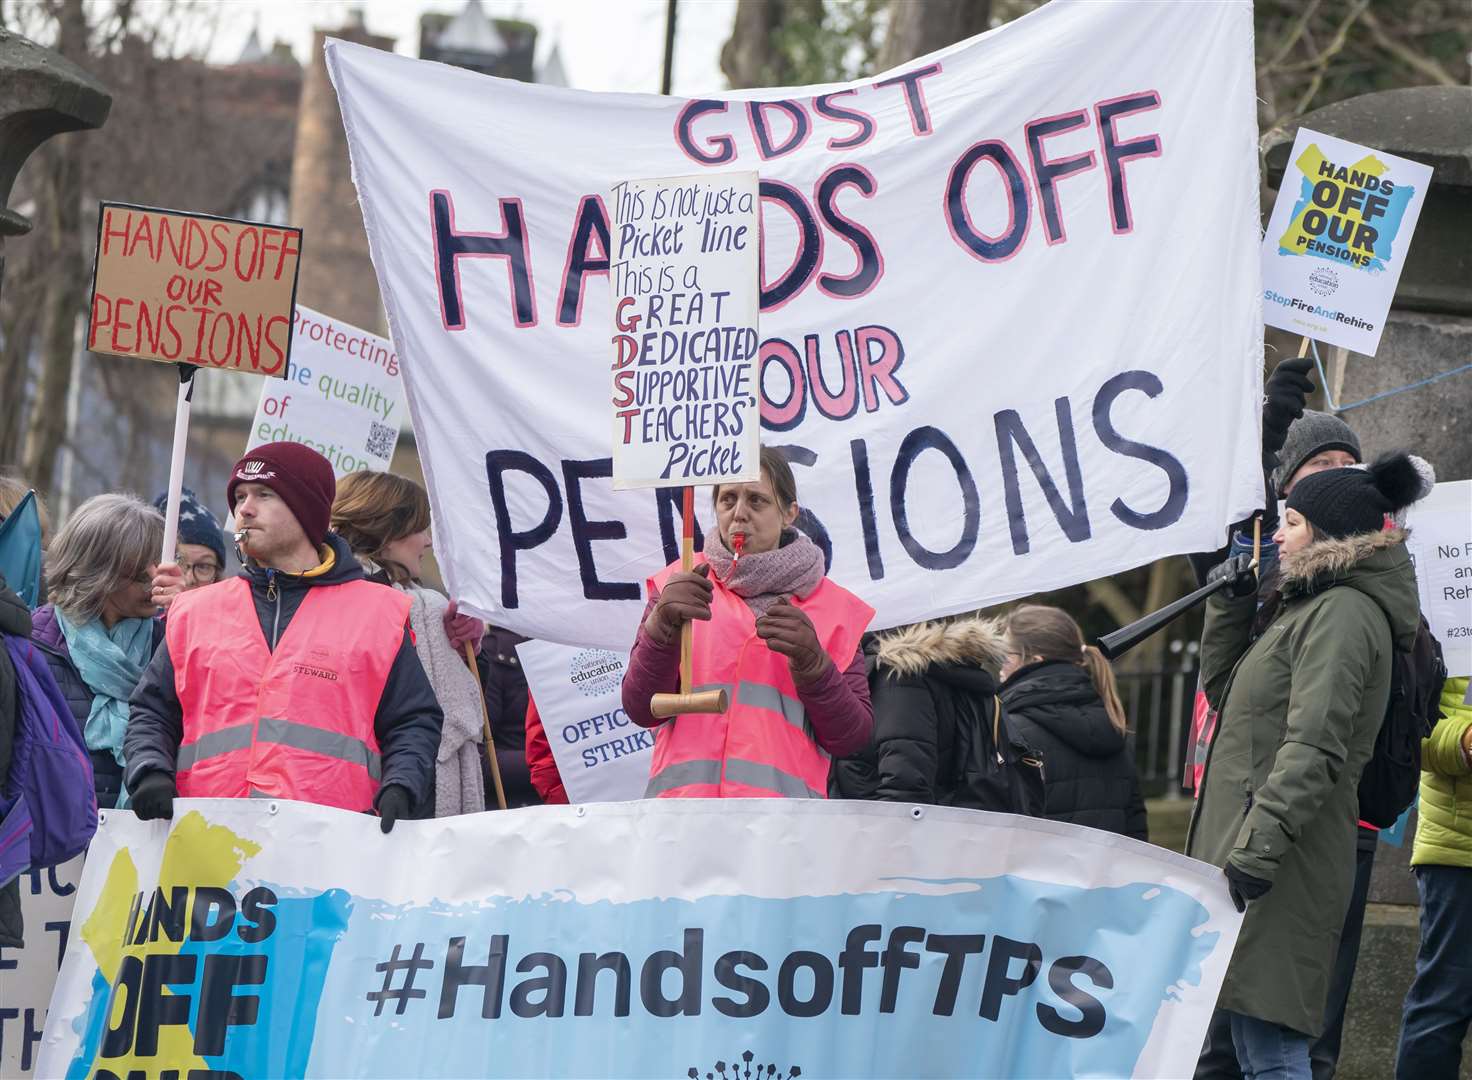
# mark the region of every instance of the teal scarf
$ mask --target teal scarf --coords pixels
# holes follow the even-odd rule
[[[119,620],[109,632],[98,618],[77,626],[57,608],[56,615],[66,641],[73,665],[94,696],[84,730],[84,739],[89,750],[110,751],[119,764],[123,765],[123,740],[129,716],[129,699],[153,653],[153,620],[149,618],[130,618]]]

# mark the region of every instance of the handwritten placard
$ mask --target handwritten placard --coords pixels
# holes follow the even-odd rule
[[[759,478],[758,344],[758,175],[754,171],[625,181],[614,185],[611,272],[614,307],[613,454],[614,488],[623,489],[752,481]]]
[[[300,229],[104,201],[100,206],[87,346],[93,352],[282,377],[287,374],[292,340],[292,317],[302,236]]]

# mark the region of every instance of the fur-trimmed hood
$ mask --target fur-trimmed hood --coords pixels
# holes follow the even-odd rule
[[[1317,540],[1296,552],[1282,557],[1280,564],[1280,589],[1285,599],[1291,601],[1315,595],[1335,586],[1351,587],[1368,596],[1381,608],[1390,624],[1392,635],[1398,648],[1408,649],[1414,639],[1420,618],[1419,600],[1413,568],[1404,542],[1409,533],[1405,528],[1393,529],[1353,535],[1345,538]]]
[[[1281,557],[1280,570],[1284,586],[1297,586],[1296,591],[1311,591],[1315,583],[1324,584],[1326,579],[1342,578],[1347,571],[1375,554],[1404,543],[1410,532],[1401,527],[1372,533],[1355,534],[1345,538],[1316,540],[1298,551]]]
[[[885,632],[877,636],[876,666],[881,670],[901,676],[921,675],[933,665],[955,665],[979,667],[996,679],[1006,655],[1002,626],[998,620],[972,615],[948,621],[925,622]]]

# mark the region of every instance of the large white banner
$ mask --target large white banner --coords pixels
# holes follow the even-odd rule
[[[1181,1077],[1190,1075],[1241,924],[1218,869],[1112,833],[1020,817],[899,804],[785,800],[657,800],[533,809],[401,823],[386,837],[369,815],[273,800],[179,800],[172,824],[109,810],[87,859],[68,950],[45,1030],[38,1076],[132,1077],[357,1077],[656,1078],[719,1074],[718,1060],[764,1077]],[[535,853],[536,857],[464,858],[464,852]]]
[[[644,578],[678,556],[678,491],[613,492],[608,416],[610,210],[603,195],[623,178],[758,169],[762,218],[760,404],[764,443],[783,446],[795,467],[805,528],[831,556],[831,576],[877,608],[879,627],[974,608],[1123,570],[1172,553],[1216,548],[1226,525],[1260,505],[1261,294],[1251,4],[1055,3],[1024,18],[875,78],[844,85],[754,91],[695,99],[590,93],[504,81],[336,41],[327,45],[375,266],[400,356],[434,509],[438,558],[454,594],[480,615],[532,637],[627,649],[642,606]],[[707,498],[700,498],[700,525],[713,523]]]

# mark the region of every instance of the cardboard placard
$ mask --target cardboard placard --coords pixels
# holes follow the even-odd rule
[[[301,442],[327,457],[338,479],[357,470],[388,471],[404,419],[402,383],[397,355],[390,340],[333,320],[309,308],[297,306],[293,314],[293,338],[296,343],[295,360],[285,381],[264,381],[245,451],[275,440]]]
[[[758,174],[754,171],[624,181],[613,186],[610,267],[614,308],[613,481],[616,490],[759,480],[758,345]]]
[[[1428,166],[1304,128],[1299,128],[1262,246],[1265,323],[1369,356],[1375,353],[1433,171]]]
[[[298,228],[103,201],[100,205],[87,343],[91,352],[283,377],[288,373],[292,338],[292,318],[302,237]]]

